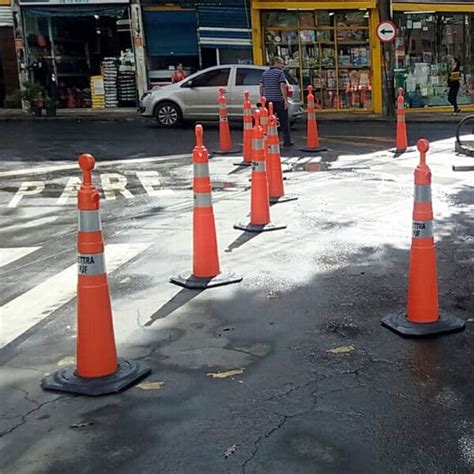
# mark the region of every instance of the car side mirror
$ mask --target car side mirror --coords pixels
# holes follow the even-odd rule
[[[191,88],[193,87],[193,83],[190,79],[190,81],[188,81],[184,83],[183,83],[181,87],[187,88]]]

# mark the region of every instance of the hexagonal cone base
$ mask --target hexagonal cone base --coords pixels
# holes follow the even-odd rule
[[[242,276],[231,273],[221,273],[216,276],[207,278],[203,277],[197,277],[191,274],[185,275],[179,275],[174,277],[170,277],[170,282],[185,288],[190,289],[203,289],[226,285],[240,282],[243,278]]]
[[[465,329],[465,321],[455,316],[443,313],[440,316],[438,321],[434,323],[413,323],[408,320],[405,312],[403,312],[389,314],[382,319],[380,323],[403,337],[426,337],[450,333],[456,332]]]
[[[294,195],[288,194],[289,195],[284,195],[280,197],[270,197],[269,201],[271,205],[272,204],[287,202],[295,200],[299,199],[298,198],[298,197]]]
[[[212,154],[215,155],[221,155],[236,154],[240,152],[240,150],[238,149],[232,149],[230,150],[212,150]]]
[[[312,153],[317,153],[325,151],[327,151],[327,148],[323,147],[318,147],[314,148],[308,147],[299,148],[300,151]]]
[[[79,377],[76,373],[76,367],[72,366],[67,366],[44,378],[41,383],[42,389],[90,396],[97,396],[115,393],[119,392],[129,387],[152,372],[151,369],[142,365],[141,363],[119,359],[118,364],[118,369],[114,374],[102,377],[88,378]]]
[[[249,223],[242,223],[234,224],[233,228],[249,232],[258,233],[267,231],[271,231],[284,229],[288,226],[284,225],[278,225],[271,223],[264,225],[260,225]]]
[[[235,162],[234,165],[236,166],[243,167],[247,167],[252,165],[252,162],[248,162],[243,160],[244,161],[239,162]]]

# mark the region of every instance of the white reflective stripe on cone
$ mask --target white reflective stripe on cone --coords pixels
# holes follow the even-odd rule
[[[312,120],[310,119],[315,120],[316,118],[316,117],[315,113],[308,113],[308,119],[309,119]]]
[[[279,152],[279,145],[277,144],[271,144],[270,146],[269,144],[268,150],[270,153],[275,154]]]
[[[96,254],[78,254],[78,274],[80,275],[91,276],[104,274],[106,272],[105,267],[105,259],[103,253]]]
[[[100,215],[98,210],[80,210],[78,217],[78,230],[81,232],[92,232],[101,231],[102,228],[101,225]]]
[[[194,177],[200,178],[204,178],[209,177],[209,164],[207,163],[193,163]]]
[[[275,126],[269,126],[268,129],[268,133],[269,137],[271,135],[277,135],[278,131],[277,133],[277,127]]]
[[[247,129],[251,129],[253,128],[252,123],[253,122],[244,122],[244,129],[249,130]]]
[[[432,219],[427,221],[413,221],[412,232],[412,238],[433,238],[433,223]]]
[[[432,201],[431,190],[431,185],[415,185],[415,202],[430,202]]]
[[[265,161],[255,161],[257,162],[252,162],[252,167],[253,171],[259,172],[263,172],[266,171]]]
[[[194,193],[194,207],[201,208],[208,208],[212,206],[212,197],[211,193]]]
[[[252,149],[255,150],[260,151],[258,150],[263,150],[264,148],[263,144],[263,140],[261,139],[253,139],[252,142]]]

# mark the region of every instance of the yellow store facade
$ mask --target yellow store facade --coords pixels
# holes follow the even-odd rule
[[[446,98],[446,88],[449,60],[451,56],[462,57],[463,83],[460,93],[460,104],[464,110],[474,109],[472,72],[474,55],[472,43],[474,2],[461,2],[454,4],[393,3],[393,19],[397,27],[397,37],[393,44],[384,48],[376,35],[376,28],[380,20],[376,0],[350,1],[341,0],[329,2],[313,0],[283,1],[258,0],[251,3],[254,60],[256,64],[268,64],[271,56],[280,56],[284,59],[286,70],[300,82],[302,93],[306,97],[309,84],[313,86],[317,106],[320,112],[344,111],[358,113],[382,113],[384,92],[388,81],[407,90],[408,106],[414,111],[449,108]]]

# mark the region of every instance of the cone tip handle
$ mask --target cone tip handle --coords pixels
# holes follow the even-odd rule
[[[78,160],[80,168],[84,171],[91,171],[95,166],[95,158],[90,154],[81,154]]]
[[[311,85],[309,85],[308,88],[309,93],[312,93],[313,89],[313,86]]]
[[[428,140],[424,139],[419,139],[417,143],[417,147],[418,151],[422,153],[426,153],[429,149],[429,144]]]
[[[398,95],[401,96],[403,95],[404,91],[402,87],[399,87],[398,90]]]
[[[218,90],[220,94],[224,94],[225,93],[225,89],[222,87],[221,86]]]
[[[203,128],[201,124],[197,124],[195,127],[195,131],[196,145],[198,146],[202,146],[203,142]]]
[[[266,97],[264,96],[262,96],[260,100],[260,102],[261,102],[264,107],[267,101]]]
[[[244,91],[244,97],[247,101],[248,100],[250,95],[248,91],[246,91],[248,90]]]

